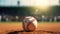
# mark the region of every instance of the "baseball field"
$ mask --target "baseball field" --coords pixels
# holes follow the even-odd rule
[[[38,27],[36,31],[32,32],[24,32],[23,28],[22,27],[22,22],[0,22],[0,34],[60,34],[60,22],[38,22]]]

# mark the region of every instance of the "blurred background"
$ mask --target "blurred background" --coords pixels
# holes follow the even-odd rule
[[[24,17],[28,16],[32,16],[36,18],[38,20],[36,21],[45,22],[60,22],[60,0],[0,0],[0,22],[10,22],[15,21],[13,22],[18,22],[22,21]]]

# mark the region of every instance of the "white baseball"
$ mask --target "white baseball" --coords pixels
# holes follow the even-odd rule
[[[34,17],[28,16],[24,18],[23,21],[23,29],[26,30],[32,30],[37,28],[37,21]]]

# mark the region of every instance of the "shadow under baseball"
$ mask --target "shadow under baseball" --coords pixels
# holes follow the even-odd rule
[[[20,32],[24,32],[24,30],[19,31],[9,32],[6,34],[18,34]]]
[[[43,34],[47,33],[54,34],[58,34],[56,33],[60,34],[60,32],[59,32],[47,31],[40,30],[36,31],[33,31],[34,34],[36,34],[37,31],[37,34],[40,34],[45,33]],[[22,30],[20,31],[16,31],[7,33],[8,34],[18,34],[20,32],[20,34],[24,32],[32,33],[30,31],[26,31]]]

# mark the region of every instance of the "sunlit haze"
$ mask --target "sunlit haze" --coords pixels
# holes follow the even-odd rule
[[[59,0],[20,0],[18,1],[20,1],[20,6],[50,6],[59,5]],[[0,6],[18,6],[17,2],[18,0],[5,0],[0,0]]]

